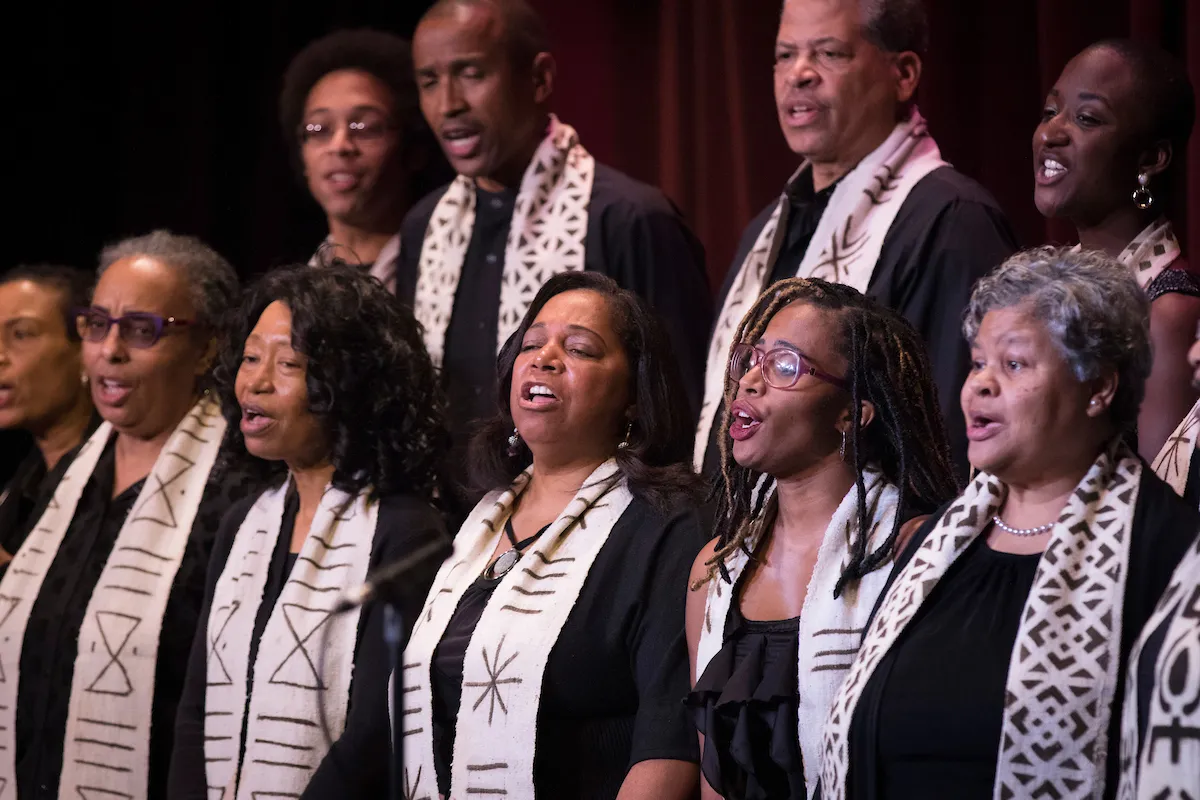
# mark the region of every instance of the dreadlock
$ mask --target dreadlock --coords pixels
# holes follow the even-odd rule
[[[850,545],[850,557],[835,588],[835,598],[850,584],[890,561],[906,512],[930,513],[958,492],[926,347],[916,331],[904,318],[849,287],[817,279],[786,279],[769,286],[742,320],[733,343],[756,343],[777,311],[794,302],[802,302],[837,313],[840,324],[841,347],[847,355],[850,408],[858,410],[865,401],[873,404],[876,412],[871,426],[863,428],[860,413],[852,413],[851,443],[858,494],[859,535]],[[716,552],[708,564],[708,574],[693,589],[718,575],[729,582],[725,560],[740,549],[752,557],[748,543],[759,532],[769,532],[775,515],[774,478],[739,465],[733,457],[730,437],[722,436],[719,445],[721,480],[717,483]],[[864,471],[868,464],[880,468],[887,480],[901,490],[894,526],[886,541],[874,552],[867,552],[869,532]],[[737,386],[727,378],[721,424],[727,429],[731,423],[730,408]]]

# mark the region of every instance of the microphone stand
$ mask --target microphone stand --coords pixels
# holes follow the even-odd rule
[[[384,607],[383,637],[388,651],[388,657],[392,678],[391,701],[392,710],[391,719],[391,732],[392,750],[389,768],[390,797],[394,800],[408,800],[407,789],[404,785],[404,757],[403,670],[401,666],[403,629],[400,612],[394,603],[388,602]]]

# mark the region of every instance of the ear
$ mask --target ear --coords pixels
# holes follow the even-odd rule
[[[546,104],[553,92],[557,69],[556,61],[550,52],[541,52],[535,56],[532,67],[532,73],[535,104],[540,105]]]
[[[1164,172],[1171,164],[1173,157],[1173,147],[1169,141],[1164,140],[1156,143],[1153,147],[1143,153],[1139,161],[1139,170],[1146,173],[1152,177]]]
[[[1109,411],[1119,383],[1119,379],[1116,371],[1111,371],[1091,382],[1091,393],[1089,397],[1086,412],[1089,417],[1096,418]]]
[[[866,429],[871,423],[875,417],[876,411],[874,404],[869,401],[862,401],[860,405],[860,425],[862,429]],[[843,411],[837,427],[840,431],[847,432],[852,428],[853,424],[849,407]]]
[[[922,60],[915,52],[906,51],[893,56],[893,69],[896,82],[896,98],[898,103],[902,105],[909,103],[916,94],[922,72]]]

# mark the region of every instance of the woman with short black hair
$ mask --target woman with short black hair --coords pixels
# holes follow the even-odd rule
[[[387,789],[388,740],[383,611],[378,605],[326,618],[345,588],[362,583],[373,569],[447,536],[434,504],[438,489],[438,468],[448,437],[440,388],[411,313],[401,308],[377,281],[346,265],[333,265],[323,270],[295,267],[269,273],[247,293],[215,376],[227,423],[227,457],[249,463],[249,470],[270,488],[230,509],[217,536],[178,721],[170,787],[172,799],[211,797],[213,791],[248,800],[264,793],[307,798],[382,797]],[[336,742],[330,746],[316,720],[325,713]],[[433,572],[410,587],[418,605]],[[415,621],[419,605],[401,610],[407,623]]]
[[[689,466],[692,424],[683,404],[680,377],[661,328],[644,301],[597,272],[558,274],[544,285],[500,355],[498,412],[474,440],[473,465],[481,481],[493,487],[458,531],[454,555],[436,578],[404,657],[405,772],[411,796],[465,797],[500,791],[521,798],[690,798],[696,786],[696,741],[681,701],[688,689],[687,655],[683,637],[684,589],[691,562],[704,540],[694,505],[700,486]]]

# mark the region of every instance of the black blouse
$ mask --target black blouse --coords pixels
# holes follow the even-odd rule
[[[389,667],[383,636],[383,606],[373,603],[360,614],[345,729],[314,773],[302,797],[308,799],[384,798],[387,794],[390,751],[387,690]],[[256,498],[251,497],[229,510],[221,524],[208,573],[203,600],[178,713],[169,785],[171,800],[207,799],[204,746],[204,728],[207,672],[207,622],[215,586],[222,573],[240,527]],[[449,538],[439,514],[427,503],[412,495],[393,495],[382,498],[368,570],[394,562],[433,538]],[[286,499],[284,516],[272,556],[262,602],[256,616],[249,657],[253,664],[263,632],[297,558],[289,548],[299,500],[292,490]],[[404,594],[414,596],[409,607],[401,609],[401,617],[410,631],[435,572],[423,576],[424,586]],[[253,675],[248,673],[247,704]],[[243,753],[246,728],[243,722]]]
[[[1035,576],[1040,556],[1023,557],[991,551],[981,536],[952,566],[872,674],[855,709],[851,725],[847,797],[851,800],[952,796],[960,800],[991,799],[1002,721],[1005,683],[1021,612]],[[1122,620],[1120,661],[1108,735],[1110,742],[1105,797],[1115,797],[1118,776],[1121,711],[1129,653],[1179,562],[1200,529],[1200,513],[1183,503],[1169,486],[1144,467],[1134,517]],[[901,555],[873,611],[877,612],[891,585],[949,507],[948,503],[921,526]]]
[[[18,793],[22,800],[57,800],[70,693],[80,631],[89,601],[127,516],[144,484],[143,480],[111,499],[115,470],[115,435],[108,443],[82,493],[76,511],[32,608],[21,654],[16,723],[16,772]],[[152,706],[148,793],[150,798],[167,798],[166,781],[174,734],[174,720],[204,589],[204,576],[219,521],[226,508],[246,494],[253,484],[242,475],[213,471],[205,488],[185,551],[168,597],[160,635]]]
[[[534,763],[534,782],[537,799],[613,800],[632,765],[651,758],[698,762],[697,740],[683,704],[689,685],[688,658],[684,635],[684,613],[687,582],[693,560],[706,540],[697,515],[690,511],[665,516],[636,498],[615,525],[597,556],[547,662],[538,716]],[[461,694],[462,656],[488,597],[498,582],[479,578],[463,596],[434,654],[431,676],[434,750],[440,794],[448,794],[450,757]]]
[[[799,617],[782,620],[761,621],[744,619],[737,601],[730,603],[723,646],[712,658],[688,699],[695,726],[705,738],[701,761],[702,771],[709,785],[726,800],[806,800],[807,794],[797,726],[799,698],[798,661]]]

